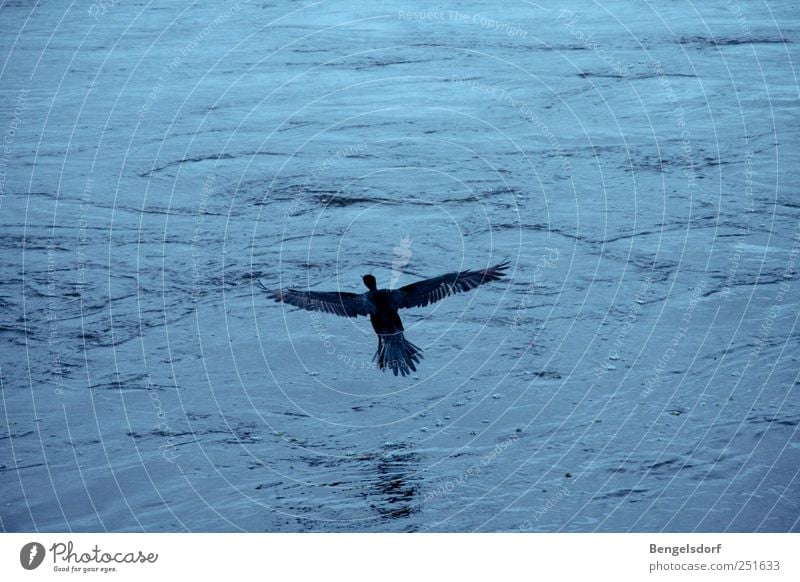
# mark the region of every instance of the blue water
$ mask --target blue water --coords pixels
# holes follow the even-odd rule
[[[0,128],[4,141],[0,157],[0,346],[0,530],[23,531],[796,531],[800,528],[799,350],[800,218],[796,61],[800,22],[792,3],[675,2],[634,8],[627,2],[574,2],[565,7],[528,3],[415,4],[210,2],[192,4],[7,2],[0,7]],[[408,338],[426,351],[416,376],[399,379],[371,367],[376,340],[368,321],[306,312],[271,302],[257,286],[362,292],[361,275],[372,271],[381,285],[395,287],[454,270],[485,267],[510,258],[510,278],[402,315]]]

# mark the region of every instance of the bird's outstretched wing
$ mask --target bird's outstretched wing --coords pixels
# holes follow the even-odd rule
[[[358,294],[346,292],[329,292],[303,291],[290,289],[271,291],[260,285],[276,302],[283,302],[306,310],[330,313],[346,317],[366,316],[370,314],[369,303],[366,299],[366,294]]]
[[[397,308],[423,307],[456,293],[467,291],[477,287],[482,284],[501,279],[509,265],[509,261],[505,261],[492,267],[482,270],[469,270],[447,274],[434,278],[421,281],[404,286],[391,292],[392,303]]]

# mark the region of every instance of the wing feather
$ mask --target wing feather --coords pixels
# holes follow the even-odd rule
[[[332,292],[302,291],[294,289],[284,289],[286,290],[268,291],[269,295],[276,301],[286,303],[305,310],[329,313],[345,317],[355,317],[361,315],[366,316],[370,314],[369,302],[367,301],[366,294],[359,294],[347,292]]]
[[[468,291],[488,282],[498,280],[504,276],[504,272],[509,266],[509,262],[505,261],[492,267],[481,270],[468,270],[446,274],[441,276],[413,283],[392,291],[391,295],[393,303],[396,308],[424,307],[457,293]]]

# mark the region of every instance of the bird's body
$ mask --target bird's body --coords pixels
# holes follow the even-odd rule
[[[422,357],[422,350],[404,338],[404,328],[397,309],[393,304],[391,290],[371,288],[367,293],[367,302],[375,308],[370,311],[370,320],[373,328],[378,338],[378,346],[373,361],[376,361],[380,369],[390,368],[396,376],[399,372],[404,376],[413,371],[417,371],[415,366]],[[370,280],[365,276],[365,283]]]
[[[348,317],[369,316],[374,330],[378,338],[378,346],[374,359],[380,369],[390,368],[395,375],[406,375],[416,370],[416,366],[422,358],[422,350],[404,338],[404,326],[397,310],[401,308],[422,307],[455,293],[467,291],[487,282],[501,279],[508,266],[508,261],[480,271],[469,270],[451,273],[438,277],[421,281],[394,290],[378,289],[374,275],[363,275],[363,281],[369,290],[364,293],[301,291],[290,289],[270,292],[275,301],[284,302],[308,310],[326,312]]]

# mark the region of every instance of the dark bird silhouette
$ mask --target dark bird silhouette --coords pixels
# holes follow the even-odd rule
[[[305,291],[291,289],[271,291],[261,286],[274,299],[306,310],[324,312],[346,317],[369,316],[374,330],[378,337],[378,347],[373,359],[381,370],[391,369],[395,376],[399,373],[404,376],[416,370],[416,366],[422,358],[422,350],[404,338],[404,327],[397,311],[402,308],[424,307],[456,293],[468,291],[488,282],[501,279],[509,265],[508,260],[487,269],[455,272],[410,284],[396,289],[378,289],[375,277],[369,273],[362,278],[369,291],[364,293]]]

